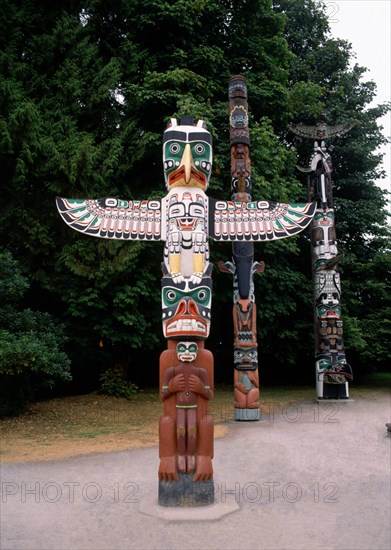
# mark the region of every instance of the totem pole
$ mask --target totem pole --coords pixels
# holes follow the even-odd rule
[[[219,262],[220,271],[232,273],[233,277],[233,315],[234,337],[234,418],[238,421],[256,421],[260,419],[258,362],[257,345],[256,314],[253,274],[263,272],[265,266],[264,262],[254,262],[254,249],[253,242],[243,241],[235,241],[232,246],[232,262]],[[230,78],[228,87],[231,159],[231,195],[232,201],[251,202],[251,172],[249,148],[250,142],[249,136],[248,117],[247,88],[245,78],[239,74]]]
[[[341,293],[339,263],[343,258],[343,254],[338,254],[335,225],[335,216],[332,191],[332,162],[331,155],[332,147],[327,146],[325,139],[346,134],[353,125],[343,125],[329,126],[323,121],[314,126],[306,126],[302,124],[290,125],[290,130],[297,135],[314,140],[314,149],[307,168],[297,167],[301,171],[307,173],[307,178],[309,199],[317,205],[315,215],[311,225],[312,259],[312,266],[314,290],[315,357],[316,365],[316,385],[318,397],[324,399],[349,399],[349,390],[348,381],[352,379],[352,369],[347,363],[344,349],[343,330],[340,301]]]
[[[265,241],[288,237],[301,231],[310,224],[315,211],[315,205],[310,203],[290,205],[265,201],[249,202],[216,200],[205,195],[212,168],[212,137],[202,120],[195,123],[192,117],[185,116],[179,122],[172,118],[163,136],[163,163],[167,195],[159,200],[121,200],[113,197],[92,200],[56,198],[57,206],[64,221],[75,230],[95,237],[128,240],[165,241],[162,284],[162,311],[163,331],[168,347],[160,356],[160,391],[165,411],[159,422],[159,504],[163,506],[201,506],[213,503],[214,498],[212,461],[213,455],[213,419],[208,412],[208,404],[213,395],[213,354],[203,346],[210,332],[212,289],[212,266],[209,261],[208,237],[218,241]]]

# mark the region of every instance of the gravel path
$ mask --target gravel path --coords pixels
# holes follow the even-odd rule
[[[42,463],[6,464],[2,466],[1,550],[178,549],[220,549],[315,550],[319,549],[378,550],[390,548],[390,436],[385,424],[391,420],[390,396],[383,391],[374,401],[358,398],[348,403],[318,403],[312,400],[291,403],[280,410],[270,409],[257,423],[229,423],[227,437],[215,441],[215,464],[216,504],[237,500],[239,510],[218,520],[208,521],[169,521],[140,513],[140,504],[157,499],[157,447],[112,453],[92,455]]]

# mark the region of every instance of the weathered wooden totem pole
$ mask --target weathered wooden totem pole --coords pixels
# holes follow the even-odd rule
[[[300,136],[314,140],[314,148],[307,168],[297,167],[301,171],[307,173],[307,178],[309,199],[316,205],[316,211],[311,226],[312,258],[312,266],[314,290],[315,357],[316,365],[316,385],[318,398],[328,399],[347,399],[349,395],[348,381],[352,379],[352,370],[346,361],[344,346],[340,299],[341,295],[340,275],[338,267],[344,255],[338,254],[335,225],[335,216],[332,189],[332,162],[331,155],[332,147],[328,147],[325,140],[334,136],[340,136],[348,132],[353,127],[346,125],[329,126],[321,121],[316,126],[290,125],[291,131]]]
[[[165,241],[162,284],[162,316],[164,336],[167,340],[167,348],[160,356],[160,389],[164,410],[159,426],[159,504],[163,506],[199,506],[211,504],[214,499],[212,478],[213,438],[213,420],[208,411],[208,403],[213,395],[213,354],[203,347],[210,331],[212,290],[212,266],[209,261],[208,237],[218,241],[264,241],[288,237],[301,231],[310,224],[315,211],[315,204],[284,204],[265,201],[219,201],[205,195],[212,168],[212,138],[203,121],[194,122],[193,117],[182,117],[179,124],[176,119],[172,119],[163,135],[163,161],[167,195],[161,200],[121,200],[114,197],[90,200],[57,198],[57,207],[64,221],[75,230],[95,237],[130,240]]]
[[[253,274],[263,272],[265,266],[264,262],[254,262],[254,250],[253,241],[235,241],[232,246],[232,262],[219,262],[219,270],[233,274],[233,315],[234,337],[234,416],[236,421],[256,421],[260,419],[259,396],[259,386],[256,317]],[[251,201],[251,182],[250,147],[248,120],[247,86],[244,77],[240,75],[232,76],[228,84],[229,104],[229,118],[231,157],[231,201],[247,202]]]

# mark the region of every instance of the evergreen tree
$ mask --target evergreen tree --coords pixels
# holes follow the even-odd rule
[[[353,62],[355,56],[350,44],[345,40],[331,38],[327,18],[321,5],[310,0],[282,0],[275,4],[275,9],[286,16],[286,38],[293,54],[290,65],[290,101],[292,122],[314,124],[322,117],[329,124],[354,124],[353,128],[347,135],[333,140],[333,171],[337,234],[339,251],[347,255],[341,265],[342,275],[342,299],[345,336],[348,358],[357,374],[376,368],[386,368],[386,358],[389,348],[384,335],[389,325],[387,313],[391,305],[391,294],[384,285],[385,267],[388,263],[388,236],[386,203],[388,194],[376,185],[376,181],[385,176],[381,168],[381,156],[377,151],[378,147],[387,142],[377,121],[390,109],[389,105],[369,106],[376,95],[376,83],[363,80],[366,69]],[[301,165],[311,151],[311,142],[283,131],[284,140],[295,145]],[[373,307],[368,308],[368,303],[377,304]],[[382,306],[377,299],[382,295]]]
[[[17,263],[8,251],[0,250],[0,401],[0,417],[23,411],[26,403],[34,397],[38,391],[48,388],[52,388],[58,380],[70,381],[70,362],[67,356],[61,349],[65,340],[63,330],[63,326],[58,324],[49,314],[29,309],[21,309],[20,302],[29,285],[28,280],[23,276]]]
[[[62,317],[66,324],[76,384],[83,378],[97,380],[101,367],[125,354],[134,366],[147,364],[147,350],[155,350],[155,360],[165,343],[161,334],[160,277],[161,244],[92,239],[68,230],[56,213],[54,196],[89,198],[117,196],[128,200],[165,196],[161,155],[162,134],[169,117],[191,114],[206,121],[214,137],[214,172],[209,194],[226,199],[230,196],[227,80],[233,74],[242,73],[248,78],[254,198],[287,201],[305,200],[307,194],[294,169],[298,153],[305,151],[284,131],[289,120],[313,122],[325,111],[330,123],[356,121],[355,129],[335,154],[339,204],[337,227],[340,239],[360,262],[372,261],[364,241],[369,233],[380,254],[384,229],[383,198],[371,181],[378,175],[379,159],[374,151],[382,139],[376,121],[385,108],[365,109],[374,92],[374,84],[361,82],[362,68],[348,68],[352,53],[347,44],[327,38],[327,21],[312,1],[282,1],[273,6],[269,0],[137,0],[127,1],[79,0],[50,4],[41,0],[4,1],[0,21],[0,155],[3,183],[0,229],[0,242],[8,247],[34,281],[23,299],[29,307],[44,303],[47,311]],[[302,362],[303,353],[311,363],[312,347],[308,343],[312,316],[309,247],[305,235],[255,248],[257,259],[266,259],[267,269],[256,281],[263,374]],[[215,352],[232,346],[232,331],[224,328],[231,311],[231,279],[214,273],[214,317],[208,346]],[[212,248],[212,260],[229,259],[231,247],[217,245]],[[142,384],[146,370],[153,371],[152,382],[157,381],[157,367],[150,363],[134,381]],[[217,379],[226,368],[217,363]],[[359,212],[370,204],[363,219]],[[345,287],[351,274],[344,274]]]

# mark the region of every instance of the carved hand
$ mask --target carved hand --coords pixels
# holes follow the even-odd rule
[[[190,277],[190,282],[194,283],[192,284],[197,284],[197,285],[201,284],[203,273],[201,272],[194,272]]]
[[[185,388],[185,379],[183,374],[178,374],[172,379],[170,381],[168,385],[169,390],[171,393],[175,393],[179,391],[183,391]]]
[[[203,383],[199,377],[193,374],[194,375],[190,375],[189,382],[189,386],[191,391],[197,394],[203,394],[205,391],[205,387]]]
[[[248,393],[248,389],[247,388],[244,384],[240,383],[236,383],[235,386],[235,388],[239,391],[244,394],[246,394]]]
[[[185,281],[185,279],[183,275],[179,272],[173,272],[172,271],[171,276],[175,284],[178,284],[184,281]]]
[[[249,371],[248,371],[247,375],[249,379],[256,388],[259,388],[259,381],[258,376],[255,372]]]

